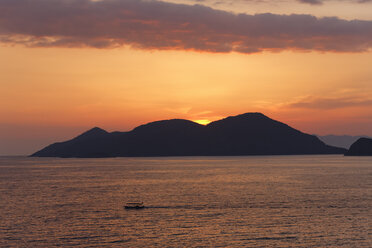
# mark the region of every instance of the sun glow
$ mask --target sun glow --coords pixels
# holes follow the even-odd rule
[[[212,121],[205,119],[201,119],[203,120],[192,120],[195,122],[202,125],[206,125],[210,123]]]

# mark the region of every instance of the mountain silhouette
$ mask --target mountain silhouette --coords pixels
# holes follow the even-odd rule
[[[356,141],[356,142],[352,144],[350,148],[345,154],[345,156],[372,156],[372,139],[366,138],[361,138]]]
[[[160,156],[227,156],[250,155],[282,155],[317,154],[344,154],[346,149],[334,147],[325,144],[315,136],[303,133],[285,124],[271,119],[260,113],[247,113],[216,121],[204,126],[188,120],[177,119],[158,121],[139,126],[128,132],[114,132],[110,133],[96,127],[71,140],[50,145],[32,155],[36,157],[137,157]]]

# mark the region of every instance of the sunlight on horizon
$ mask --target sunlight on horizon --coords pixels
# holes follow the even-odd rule
[[[199,120],[194,120],[192,121],[202,125],[209,125],[207,124],[211,123],[211,121],[206,119],[203,119]]]

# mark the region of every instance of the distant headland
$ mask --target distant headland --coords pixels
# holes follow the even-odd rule
[[[139,157],[162,156],[233,156],[256,155],[293,155],[316,154],[344,154],[347,149],[326,145],[315,136],[304,133],[278,121],[272,119],[260,113],[246,113],[241,115],[234,116],[212,122],[204,126],[188,120],[176,119],[157,121],[139,126],[128,132],[108,132],[96,127],[82,134],[71,140],[52,144],[31,155],[35,157],[64,157],[89,158],[112,157]]]
[[[351,145],[350,149],[346,152],[345,156],[372,156],[372,139],[366,138],[361,138]]]

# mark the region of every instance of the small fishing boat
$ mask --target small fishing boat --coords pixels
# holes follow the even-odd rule
[[[143,209],[144,207],[144,206],[143,202],[128,202],[127,204],[126,202],[125,209]]]

